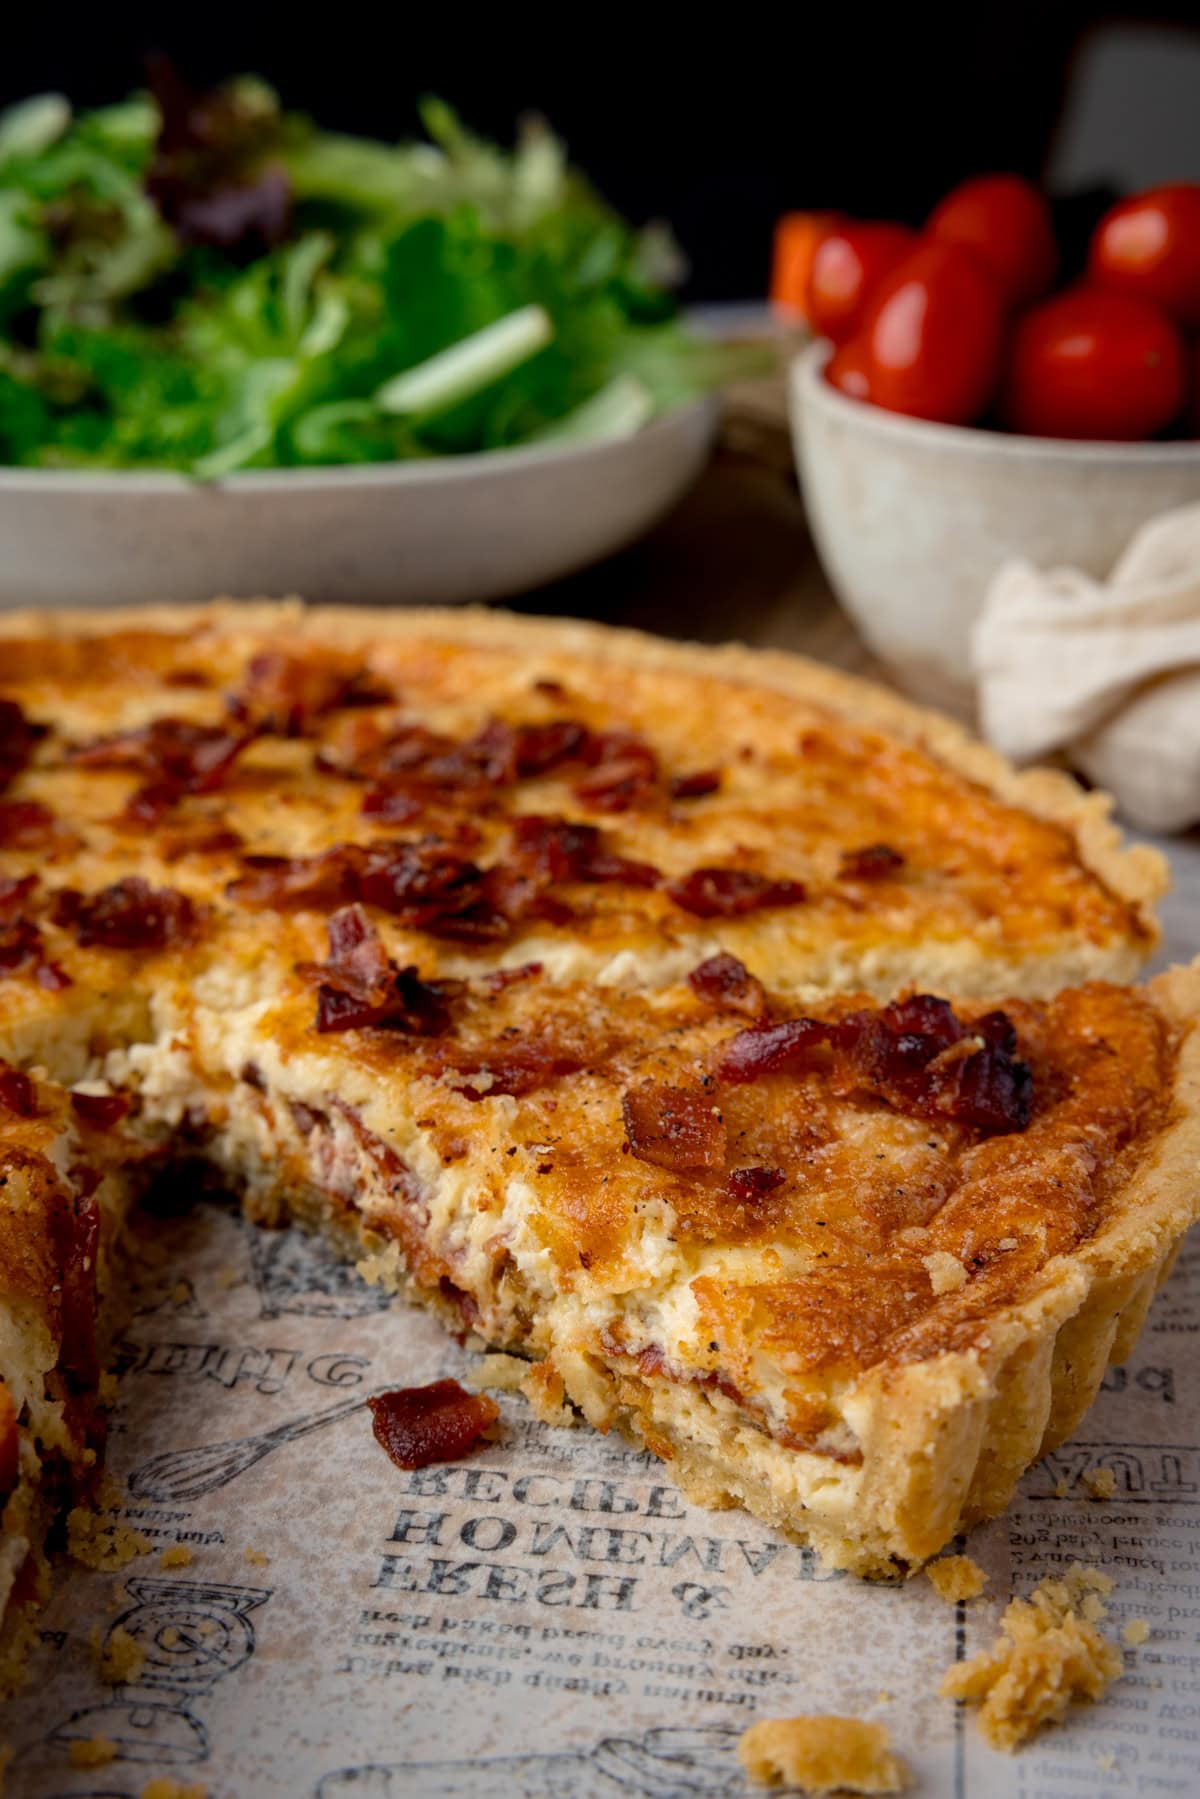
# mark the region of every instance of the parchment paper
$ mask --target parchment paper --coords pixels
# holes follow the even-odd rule
[[[125,1342],[109,1462],[124,1497],[112,1512],[154,1546],[116,1573],[63,1568],[25,1692],[9,1706],[0,1734],[14,1748],[7,1791],[34,1799],[134,1796],[156,1775],[199,1786],[213,1799],[412,1799],[415,1795],[462,1799],[715,1799],[748,1791],[734,1755],[738,1733],[757,1717],[833,1711],[885,1719],[926,1795],[1067,1799],[1091,1793],[1197,1794],[1200,1778],[1200,1243],[1187,1247],[1129,1366],[1112,1372],[1078,1439],[1031,1471],[1009,1516],[972,1535],[969,1551],[990,1571],[988,1595],[963,1607],[945,1603],[922,1576],[896,1589],[824,1573],[811,1557],[742,1514],[688,1507],[663,1464],[617,1440],[541,1426],[517,1397],[503,1396],[501,1439],[460,1464],[405,1475],[375,1445],[363,1401],[374,1391],[465,1373],[472,1359],[425,1316],[392,1306],[300,1233],[261,1233],[217,1205],[152,1226],[151,1255]],[[944,1667],[990,1641],[1006,1597],[1077,1557],[1113,1575],[1112,1629],[1145,1617],[1150,1640],[1124,1652],[1126,1671],[1108,1697],[1012,1760],[987,1750],[970,1719],[934,1695]],[[1168,910],[1168,955],[1200,950],[1200,850],[1175,850],[1180,891]],[[97,1656],[121,1631],[145,1656],[132,1682],[104,1685]],[[93,1769],[72,1766],[70,1744],[108,1739],[117,1758]],[[1117,1477],[1111,1499],[1092,1498],[1085,1476],[1103,1466]],[[162,1565],[162,1550],[188,1549],[187,1565]]]

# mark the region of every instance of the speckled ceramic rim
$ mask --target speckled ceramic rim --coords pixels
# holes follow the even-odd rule
[[[1200,499],[1200,441],[1135,443],[1054,439],[936,423],[893,413],[841,393],[821,377],[832,352],[830,344],[820,341],[810,344],[793,359],[790,372],[793,396],[799,404],[817,406],[857,429],[911,444],[916,450],[948,450],[998,461],[1015,459],[1141,469],[1148,465],[1194,466],[1197,473],[1197,495]]]
[[[179,494],[195,491],[250,490],[261,493],[333,487],[382,488],[414,487],[475,479],[485,475],[497,477],[623,454],[633,443],[674,436],[696,424],[711,434],[715,427],[719,400],[708,394],[668,409],[632,436],[598,441],[560,442],[412,461],[249,470],[209,482],[197,482],[173,472],[49,469],[0,466],[0,496],[22,492]]]

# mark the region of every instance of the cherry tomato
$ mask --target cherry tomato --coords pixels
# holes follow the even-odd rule
[[[916,235],[908,228],[894,224],[849,222],[829,232],[817,246],[811,263],[806,298],[808,319],[814,331],[839,343],[847,341],[858,330],[870,299],[884,277],[913,247]]]
[[[1048,204],[1039,190],[1018,175],[998,174],[967,180],[954,189],[933,209],[925,233],[937,242],[956,243],[973,251],[993,274],[1007,303],[1016,309],[1041,296],[1051,288],[1058,265],[1058,253]]]
[[[1083,287],[1067,291],[1030,310],[1016,324],[1009,348],[1001,399],[1003,421],[1018,432],[1057,437],[1110,440],[1135,440],[1149,437],[1169,423],[1183,405],[1186,383],[1183,342],[1178,329],[1158,306],[1125,295]]]
[[[825,368],[825,377],[833,386],[852,398],[867,401],[872,399],[869,347],[866,337],[861,334],[836,348]]]
[[[1116,205],[1104,216],[1093,235],[1089,255],[1089,276],[1099,286],[1158,304],[1180,323],[1200,327],[1200,184],[1181,183],[1158,187]]]
[[[780,218],[775,228],[770,285],[770,299],[774,305],[796,313],[807,320],[806,299],[807,285],[813,257],[823,238],[842,223],[841,215],[833,212],[791,212]]]
[[[972,253],[955,244],[921,243],[884,280],[870,305],[865,327],[871,400],[889,410],[947,423],[968,423],[983,411],[991,398],[999,368],[1004,321],[1003,304],[994,280]]]

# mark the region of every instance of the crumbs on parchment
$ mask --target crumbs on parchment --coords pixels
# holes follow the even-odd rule
[[[90,1509],[75,1506],[67,1515],[68,1551],[76,1561],[95,1570],[113,1571],[126,1565],[137,1557],[151,1552],[153,1545],[143,1534],[122,1523],[106,1519]]]
[[[973,1599],[982,1592],[987,1581],[986,1571],[967,1555],[949,1555],[927,1564],[924,1571],[940,1597],[952,1603]]]
[[[979,1705],[979,1729],[992,1747],[1011,1753],[1046,1724],[1060,1722],[1074,1699],[1098,1700],[1123,1670],[1120,1649],[1097,1628],[1107,1615],[1106,1599],[1113,1581],[1100,1571],[1073,1562],[1062,1577],[1042,1580],[1027,1599],[1013,1599],[1002,1616],[1001,1633],[988,1649],[946,1671],[940,1689],[943,1696]]]
[[[892,1750],[887,1725],[834,1715],[813,1715],[780,1720],[762,1719],[743,1732],[737,1746],[738,1759],[751,1778],[762,1785],[781,1785],[813,1796],[841,1792],[875,1795],[899,1794],[911,1783],[910,1771]]]
[[[93,1632],[92,1639],[99,1658],[98,1676],[105,1684],[120,1685],[136,1681],[145,1664],[146,1654],[140,1643],[122,1626],[116,1625],[109,1632],[101,1648],[98,1626]]]
[[[76,1739],[68,1745],[68,1757],[72,1767],[83,1768],[103,1767],[116,1759],[118,1752],[117,1743],[100,1735],[87,1739]]]

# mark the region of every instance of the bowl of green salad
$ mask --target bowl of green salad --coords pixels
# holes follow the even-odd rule
[[[450,603],[509,595],[557,578],[633,541],[680,496],[704,464],[715,426],[715,390],[744,354],[689,332],[672,297],[680,259],[663,228],[631,229],[568,163],[562,144],[541,122],[527,123],[511,152],[479,140],[439,101],[423,106],[426,141],[392,145],[320,130],[253,77],[199,92],[160,63],[145,93],[77,117],[63,95],[38,95],[0,114],[0,605],[95,604],[296,591],[327,601]]]

